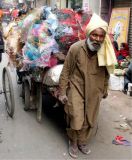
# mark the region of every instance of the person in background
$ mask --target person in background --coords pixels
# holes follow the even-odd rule
[[[3,36],[2,29],[0,29],[0,63],[2,60],[2,53],[4,53],[4,43]],[[0,28],[2,28],[1,26]]]
[[[0,21],[2,18],[3,14],[2,7],[0,7]]]
[[[116,55],[119,66],[121,66],[122,62],[124,62],[128,60],[126,59],[130,56],[129,53],[129,48],[127,43],[121,43],[120,48],[116,53]]]
[[[126,71],[124,75],[124,88],[123,92],[126,93],[127,93],[128,89],[128,83],[132,83],[132,60],[129,65],[127,70]]]
[[[89,140],[96,122],[99,110],[100,103],[102,99],[107,97],[108,93],[107,94],[108,85],[109,73],[113,73],[115,62],[116,64],[116,59],[113,47],[110,39],[107,33],[108,24],[97,15],[94,13],[91,19],[86,28],[86,32],[87,36],[86,40],[82,40],[72,45],[69,50],[65,60],[59,83],[60,89],[60,94],[59,99],[64,105],[64,109],[66,114],[67,128],[67,133],[69,140],[69,154],[74,158],[78,158],[78,149],[85,154],[91,153],[87,146],[87,141]]]
[[[121,43],[120,47],[119,56],[122,56],[124,58],[128,56],[129,56],[129,48],[127,43]]]
[[[15,7],[12,11],[11,16],[12,14],[12,19],[15,20],[18,18],[19,14],[19,10]]]
[[[26,15],[28,12],[28,8],[26,4],[24,3],[19,10],[19,16]]]

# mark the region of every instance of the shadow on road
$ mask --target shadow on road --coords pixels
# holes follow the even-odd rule
[[[48,119],[57,126],[57,128],[61,129],[63,133],[64,131],[65,133],[66,123],[64,117],[64,112],[63,105],[59,104],[59,106],[55,107],[54,106],[56,103],[56,99],[50,95],[48,94],[44,95],[43,96],[43,103],[42,101],[43,105],[43,112]]]

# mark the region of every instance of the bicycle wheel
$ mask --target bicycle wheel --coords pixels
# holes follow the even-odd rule
[[[15,102],[14,98],[13,85],[9,69],[7,68],[9,67],[4,67],[3,70],[2,80],[3,84],[3,89],[5,97],[6,102],[5,100],[6,108],[7,112],[10,117],[13,117],[14,114]]]

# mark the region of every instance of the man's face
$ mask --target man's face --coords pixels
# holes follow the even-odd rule
[[[100,48],[102,43],[103,43],[105,36],[106,32],[101,28],[97,28],[99,29],[96,29],[90,33],[90,34],[87,40],[88,46],[91,51],[98,51]]]

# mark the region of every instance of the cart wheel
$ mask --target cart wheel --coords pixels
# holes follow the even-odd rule
[[[25,103],[24,110],[27,111],[30,109],[30,87],[28,82],[26,80],[24,83],[24,101]]]
[[[36,103],[37,107],[37,121],[40,122],[41,122],[42,114],[42,87],[41,83],[37,83],[37,105]]]
[[[24,101],[25,99],[25,93],[24,82],[22,82],[22,84],[21,95],[23,99]]]
[[[14,114],[15,102],[13,89],[13,85],[9,69],[7,68],[9,67],[4,67],[3,70],[2,79],[3,85],[3,89],[5,97],[6,108],[7,112],[10,117],[13,117]]]

